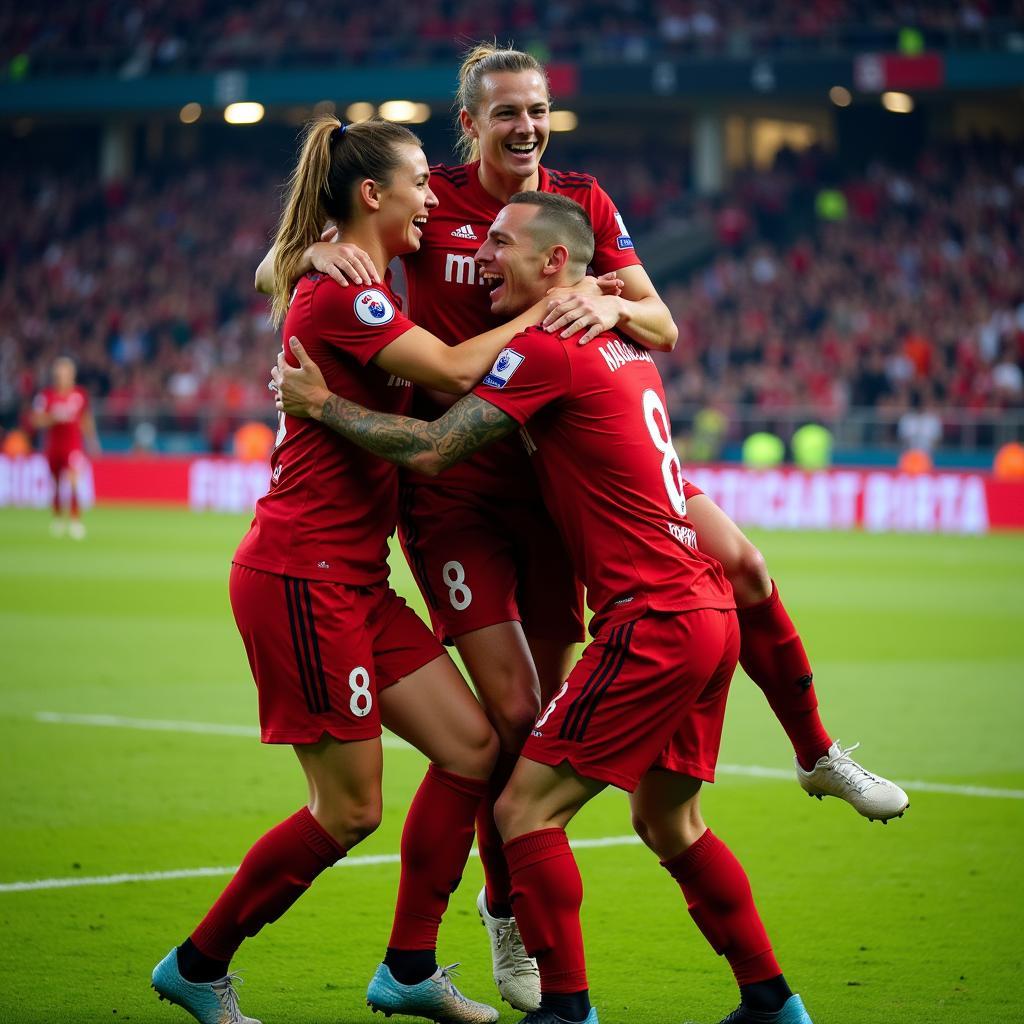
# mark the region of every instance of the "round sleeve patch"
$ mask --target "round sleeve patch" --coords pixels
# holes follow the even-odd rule
[[[354,310],[359,320],[369,326],[379,326],[386,325],[394,319],[395,313],[395,307],[391,300],[379,289],[367,289],[357,295],[354,304]]]

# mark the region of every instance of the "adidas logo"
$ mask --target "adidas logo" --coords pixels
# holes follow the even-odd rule
[[[474,231],[471,225],[467,224],[456,229],[451,232],[452,237],[475,240],[477,240],[477,236]]]

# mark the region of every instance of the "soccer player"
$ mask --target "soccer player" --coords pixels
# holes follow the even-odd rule
[[[43,389],[34,400],[31,418],[33,426],[47,431],[45,451],[53,482],[53,518],[51,528],[56,537],[64,534],[65,528],[73,539],[82,540],[87,532],[81,520],[78,490],[79,477],[85,457],[84,447],[95,453],[99,451],[99,440],[86,391],[76,384],[76,366],[70,358],[60,356],[52,365],[52,387]],[[67,524],[64,520],[62,492],[65,488],[68,495]]]
[[[497,1010],[462,997],[435,958],[438,925],[470,852],[476,813],[493,768],[498,744],[486,717],[434,635],[387,585],[388,538],[395,529],[398,505],[398,471],[315,424],[284,415],[276,439],[269,492],[257,503],[253,524],[234,555],[230,581],[231,606],[257,683],[262,741],[292,744],[309,785],[310,801],[253,845],[231,882],[197,928],[153,970],[154,988],[207,1024],[244,1024],[228,969],[241,942],[284,913],[321,873],[377,827],[381,813],[382,723],[423,752],[432,762],[407,816],[402,841],[402,871],[394,922],[386,957],[371,981],[367,998],[373,1009],[449,1022],[497,1021]],[[346,127],[328,117],[309,126],[275,240],[280,283],[293,279],[293,265],[329,216],[372,257],[382,279],[378,286],[348,290],[317,272],[274,294],[274,311],[286,334],[302,333],[336,389],[379,411],[408,410],[413,382],[459,394],[475,384],[510,337],[544,314],[541,302],[506,326],[452,348],[405,318],[384,274],[391,258],[418,247],[423,227],[436,204],[419,140],[403,127],[378,120]]]
[[[693,918],[714,949],[727,958],[739,985],[741,1002],[722,1024],[811,1024],[802,1002],[786,983],[754,904],[746,874],[730,850],[706,828],[698,805],[701,783],[713,781],[728,688],[740,647],[733,592],[719,563],[700,551],[690,522],[661,381],[648,352],[614,332],[603,332],[588,348],[577,345],[579,331],[565,340],[533,325],[502,352],[481,384],[434,422],[377,413],[332,395],[293,337],[303,370],[286,373],[280,359],[275,375],[284,409],[313,417],[369,451],[414,470],[434,475],[487,444],[518,431],[540,481],[542,493],[588,591],[594,640],[537,721],[495,810],[512,879],[512,904],[527,949],[540,965],[541,1003],[521,1024],[598,1023],[590,1002],[580,926],[581,881],[564,829],[578,810],[609,783],[630,792],[635,829],[681,887]],[[527,191],[516,195],[498,215],[476,257],[496,314],[507,316],[544,295],[549,286],[571,284],[583,275],[593,254],[594,236],[585,210],[566,197]]]
[[[488,799],[495,800],[540,708],[563,682],[582,631],[582,598],[556,530],[542,507],[525,455],[510,440],[476,454],[432,481],[408,476],[403,483],[400,537],[440,638],[457,646],[502,745]],[[546,169],[540,162],[548,141],[550,96],[544,68],[531,55],[481,42],[468,53],[460,70],[457,106],[464,165],[432,167],[432,183],[441,205],[427,224],[419,250],[404,257],[412,319],[451,343],[498,323],[472,256],[494,218],[511,196],[528,189],[567,195],[580,203],[591,218],[597,239],[592,267],[597,274],[613,273],[624,285],[621,294],[553,294],[544,325],[553,334],[581,333],[582,341],[613,328],[648,349],[672,349],[678,330],[640,261],[614,203],[591,175]],[[906,794],[892,783],[863,769],[828,733],[820,720],[808,657],[758,550],[720,509],[695,486],[682,484],[701,549],[722,562],[736,595],[741,631],[741,665],[762,690],[794,746],[798,780],[810,794],[842,796],[863,815],[885,819],[906,809]],[[524,956],[509,905],[509,878],[491,808],[483,805],[476,833],[486,882],[477,904],[491,939],[495,981],[503,998],[521,1010],[537,1006],[537,972]],[[298,265],[357,283],[374,281],[372,266],[358,246],[346,241],[313,244]],[[257,288],[273,290],[273,250],[257,270]],[[423,418],[438,416],[444,407],[421,393],[414,409]]]
[[[492,808],[539,710],[565,679],[577,641],[583,640],[582,597],[569,558],[545,509],[522,448],[512,439],[472,458],[435,480],[409,477],[403,481],[400,537],[440,638],[457,646],[501,743],[499,762],[478,820],[478,844],[487,884],[476,902],[491,939],[495,981],[503,998],[519,1009],[533,1009],[539,1000],[536,966],[525,957],[509,904],[509,879]],[[498,324],[473,257],[494,218],[511,195],[531,188],[569,195],[583,205],[594,222],[598,240],[592,267],[599,274],[612,273],[625,284],[621,294],[553,297],[559,316],[612,315],[622,331],[652,348],[671,348],[678,332],[642,265],[614,203],[591,175],[545,169],[539,164],[549,138],[549,91],[544,68],[529,54],[481,43],[467,55],[460,71],[458,126],[467,163],[432,167],[431,185],[440,200],[417,251],[402,257],[409,286],[410,316],[450,344]],[[344,281],[373,283],[375,274],[364,254],[343,231],[344,244],[314,244],[299,270],[318,269]],[[445,406],[421,391],[415,409],[423,417],[437,416]],[[270,291],[274,285],[272,252],[257,271],[257,287]]]

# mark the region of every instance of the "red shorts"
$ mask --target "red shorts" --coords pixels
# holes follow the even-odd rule
[[[79,470],[85,458],[84,453],[79,449],[55,449],[47,451],[46,455],[52,476],[58,478],[65,470]]]
[[[523,757],[553,766],[567,761],[578,774],[633,791],[648,769],[659,768],[713,782],[729,685],[739,654],[739,629],[734,611],[704,609],[673,614],[649,612],[642,617],[602,629],[597,638],[589,644],[565,684],[538,719],[523,749]]]
[[[371,739],[382,733],[377,693],[440,656],[444,650],[417,615],[384,583],[371,587],[351,587],[343,584],[286,577],[232,564],[229,597],[257,687],[262,741],[268,743],[313,743],[326,733],[343,741]]]
[[[574,644],[584,639],[583,592],[563,543],[542,502],[535,496],[518,501],[454,489],[405,485],[402,492],[399,534],[402,545],[428,608],[436,635],[446,644],[465,633],[507,621],[520,621],[526,634]]]

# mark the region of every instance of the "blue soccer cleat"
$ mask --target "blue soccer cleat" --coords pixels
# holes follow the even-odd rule
[[[720,1024],[813,1024],[799,995],[793,993],[780,1010],[775,1012],[756,1011],[740,1006],[720,1022]]]
[[[499,1012],[491,1006],[471,1000],[461,994],[450,978],[457,964],[438,969],[431,977],[415,985],[406,985],[396,981],[387,966],[380,963],[367,989],[367,1003],[374,1012],[382,1012],[387,1017],[397,1014],[421,1017],[443,1024],[493,1024],[499,1020]]]
[[[180,1006],[202,1024],[262,1024],[259,1020],[245,1016],[240,1010],[237,995],[233,986],[236,981],[242,981],[237,974],[231,974],[213,983],[194,983],[187,980],[181,975],[178,965],[176,948],[172,948],[165,958],[154,969],[152,975],[152,986],[160,998]]]
[[[521,1024],[574,1024],[574,1022],[569,1022],[549,1010],[540,1009],[530,1013],[518,1023]],[[595,1007],[591,1007],[589,1014],[580,1024],[599,1024],[597,1012]]]

